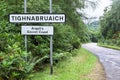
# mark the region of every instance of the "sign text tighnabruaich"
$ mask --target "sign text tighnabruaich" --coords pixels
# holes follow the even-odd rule
[[[9,16],[11,24],[12,23],[36,23],[47,22],[51,23],[54,22],[62,22],[60,23],[65,22],[65,15],[63,14],[10,14]]]

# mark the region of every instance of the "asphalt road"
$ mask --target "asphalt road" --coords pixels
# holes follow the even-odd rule
[[[120,80],[120,51],[118,50],[111,49],[97,46],[97,43],[89,43],[87,44],[83,44],[82,47],[88,50],[99,57],[100,62],[103,64],[106,74],[107,80]]]

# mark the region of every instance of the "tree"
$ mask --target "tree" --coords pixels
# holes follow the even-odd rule
[[[107,38],[112,38],[114,34],[118,32],[120,29],[119,25],[120,27],[120,13],[119,8],[120,10],[120,4],[119,0],[113,0],[113,3],[110,9],[109,7],[107,8],[106,9],[103,17],[101,17],[101,31],[104,37]]]

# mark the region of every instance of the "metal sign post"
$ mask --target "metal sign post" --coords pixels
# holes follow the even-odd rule
[[[24,0],[24,14],[10,14],[9,17],[9,21],[12,23],[25,23],[25,26],[20,27],[22,28],[21,34],[22,32],[22,35],[25,35],[24,39],[25,43],[25,49],[27,52],[27,35],[50,35],[50,74],[53,74],[53,33],[54,35],[53,31],[54,27],[53,26],[26,26],[27,23],[41,23],[43,22],[50,23],[50,25],[52,25],[53,22],[57,23],[55,22],[61,23],[65,22],[65,15],[63,14],[52,14],[52,0],[49,0],[50,14],[26,14],[27,12],[27,0]],[[27,56],[26,59],[27,61]],[[47,20],[46,18],[47,16]]]
[[[24,13],[27,13],[27,0],[24,0]],[[26,34],[24,38],[25,42],[25,49],[27,52],[27,36]]]
[[[50,74],[53,74],[53,41],[52,43],[53,39],[53,36],[51,34],[50,39]],[[52,12],[52,0],[49,0],[50,6],[50,15]]]

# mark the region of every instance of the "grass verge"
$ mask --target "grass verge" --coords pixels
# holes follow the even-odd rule
[[[98,46],[109,48],[113,49],[120,50],[120,47],[107,45],[102,44],[98,44]]]
[[[77,55],[73,57],[70,57],[70,58],[59,63],[55,66],[54,67],[54,74],[52,75],[50,75],[49,71],[49,67],[47,67],[44,71],[35,73],[33,75],[35,76],[31,79],[34,80],[92,80],[90,79],[84,75],[88,75],[93,68],[94,68],[97,61],[97,58],[88,51],[82,48],[76,51]]]

